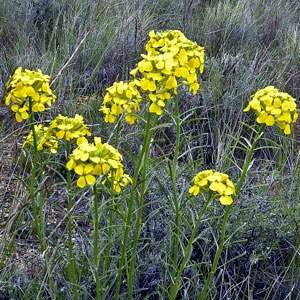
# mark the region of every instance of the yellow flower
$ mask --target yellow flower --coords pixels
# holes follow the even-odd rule
[[[122,168],[118,168],[113,174],[111,173],[108,174],[107,179],[106,179],[102,182],[103,184],[108,180],[109,182],[113,182],[113,185],[115,192],[120,193],[122,188],[127,186],[128,184],[132,183],[132,180],[129,175],[125,174]]]
[[[59,114],[55,119],[51,121],[49,127],[44,127],[41,125],[35,125],[35,130],[37,137],[37,150],[42,151],[45,147],[49,148],[51,153],[56,153],[58,146],[58,140],[64,139],[68,141],[72,140],[76,140],[77,145],[87,141],[86,136],[90,136],[91,134],[87,127],[84,123],[83,116],[76,114],[74,118],[65,117]],[[33,144],[33,136],[31,131],[23,145],[24,146],[28,143]]]
[[[21,66],[15,70],[15,71],[6,84],[6,88],[8,92],[5,102],[6,106],[11,106],[11,110],[15,113],[15,115],[17,122],[21,122],[29,118],[29,107],[30,105],[29,100],[33,101],[32,102],[32,112],[41,112],[45,111],[46,107],[51,105],[56,99],[56,97],[53,93],[50,87],[49,82],[49,76],[43,74],[40,70],[36,71],[32,71],[25,69],[23,72]]]
[[[284,132],[287,135],[291,133],[291,129],[290,124],[295,123],[298,117],[297,106],[295,101],[296,99],[292,98],[289,94],[281,92],[273,86],[267,86],[267,87],[256,92],[252,97],[248,105],[244,110],[245,113],[251,109],[254,110],[257,115],[256,121],[259,123],[265,124],[268,126],[272,126],[276,123]]]
[[[29,107],[25,106],[23,106],[23,107],[16,104],[15,104],[11,106],[11,109],[14,113],[15,111],[15,117],[17,121],[17,122],[21,122],[29,118]]]
[[[193,182],[193,186],[189,188],[189,192],[195,196],[196,196],[201,192],[205,192],[210,191],[216,194],[220,201],[222,205],[231,205],[233,202],[233,198],[235,195],[235,188],[233,182],[230,180],[228,175],[223,173],[212,171],[214,170],[206,170],[199,173],[194,177]]]
[[[161,115],[165,105],[165,101],[171,98],[171,91],[176,95],[178,86],[180,82],[189,87],[189,91],[195,95],[199,88],[197,73],[197,69],[202,74],[204,66],[204,48],[189,40],[185,37],[183,33],[177,30],[166,30],[168,31],[157,32],[151,31],[149,34],[150,39],[146,46],[147,54],[141,54],[143,59],[138,63],[137,68],[129,73],[136,78],[137,83],[143,91],[147,91],[151,92],[149,96],[151,103],[148,111]],[[151,95],[156,94],[156,99]]]
[[[116,82],[110,87],[106,89],[107,93],[104,97],[103,104],[99,111],[102,111],[105,115],[105,122],[112,123],[116,121],[118,116],[122,115],[124,112],[126,122],[130,124],[134,124],[136,117],[132,113],[132,111],[140,111],[139,103],[142,98],[140,94],[137,89],[135,81],[130,82],[126,82],[120,81],[122,82]]]
[[[58,145],[58,141],[56,137],[51,135],[51,131],[49,131],[49,127],[44,126],[40,124],[38,125],[34,125],[34,128],[37,140],[37,148],[40,152],[41,151],[45,148],[43,147],[49,148],[51,153],[55,154],[57,151]],[[33,134],[31,130],[27,137],[25,137],[25,140],[22,145],[23,148],[28,144],[32,146],[33,144]]]
[[[117,149],[106,143],[102,144],[101,138],[95,136],[94,143],[82,142],[72,153],[70,159],[67,163],[66,166],[68,170],[74,170],[79,176],[77,183],[77,187],[83,188],[87,185],[92,185],[96,180],[96,176],[105,176],[103,183],[107,181],[112,183],[116,192],[120,192],[122,187],[124,187],[132,181],[128,175],[124,174],[122,160],[122,156]],[[114,176],[111,176],[110,172],[114,172]]]
[[[87,127],[84,123],[84,118],[80,115],[76,114],[74,118],[70,118],[59,114],[55,119],[51,121],[49,128],[52,130],[52,134],[56,136],[59,140],[64,139],[68,141],[73,139],[77,139],[77,144],[82,142],[86,140],[81,138],[85,136],[91,136],[91,134]]]

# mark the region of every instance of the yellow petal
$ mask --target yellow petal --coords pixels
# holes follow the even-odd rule
[[[62,130],[56,133],[56,136],[58,139],[62,139],[64,137],[65,133],[66,132]]]
[[[158,61],[156,64],[157,69],[163,69],[165,64],[164,63],[163,61]]]
[[[116,193],[120,193],[121,192],[121,188],[120,188],[119,184],[114,184],[114,189]]]
[[[202,179],[200,182],[196,183],[200,186],[205,186],[208,182],[207,178]]]
[[[87,153],[82,153],[80,157],[81,161],[84,161],[88,160],[89,156],[89,154]]]
[[[212,182],[209,187],[212,191],[215,191],[219,193],[219,194],[223,194],[224,190],[225,192],[226,187],[223,183],[219,182]]]
[[[162,114],[162,110],[160,106],[159,107],[156,103],[152,103],[149,108],[149,112],[154,113],[158,114],[156,115],[160,115]]]
[[[79,137],[78,139],[77,137],[76,143],[78,146],[83,143],[85,142],[89,142],[88,141],[85,137]]]
[[[39,110],[39,103],[35,103],[32,107],[32,111],[34,112],[38,112]]]
[[[234,188],[227,186],[225,191],[224,192],[225,195],[228,196],[234,194]]]
[[[102,169],[100,165],[96,165],[93,170],[92,173],[94,175],[101,175],[102,173]]]
[[[84,174],[87,174],[92,172],[94,168],[95,167],[91,164],[87,164],[84,168]]]
[[[69,171],[70,170],[73,168],[74,164],[74,160],[71,159],[71,160],[67,162],[66,167]]]
[[[11,106],[11,110],[14,112],[18,112],[19,110],[19,105],[15,104]]]
[[[81,188],[84,188],[86,184],[86,181],[84,176],[80,176],[78,180],[77,181],[77,186]]]
[[[21,115],[20,113],[19,115],[18,111],[15,115],[16,121],[20,123],[21,121],[22,123],[23,119]]]
[[[248,112],[250,110],[251,106],[249,105],[242,111],[244,112]]]
[[[78,175],[82,175],[84,172],[84,166],[80,164],[81,165],[77,165],[74,169],[74,170]]]
[[[273,116],[271,115],[269,115],[266,120],[266,125],[271,126],[273,126],[275,122],[275,120]]]
[[[287,136],[289,134],[291,133],[291,129],[289,124],[288,123],[285,127],[284,132]]]
[[[177,82],[175,77],[174,76],[170,76],[166,82],[166,88],[171,89],[177,87]]]
[[[73,138],[73,134],[69,131],[67,131],[66,134],[66,140],[68,141]]]
[[[108,162],[112,167],[116,169],[117,167],[118,169],[119,164],[116,160],[110,159],[109,158]]]
[[[220,201],[222,205],[231,205],[233,203],[233,199],[231,197],[227,196],[221,196],[220,199]]]
[[[271,114],[274,115],[280,115],[281,113],[281,109],[277,108],[275,108],[271,110]]]
[[[265,123],[268,116],[268,112],[267,114],[265,111],[261,113],[256,120],[258,123]]]
[[[144,64],[144,69],[147,73],[148,72],[152,71],[153,67],[151,62],[150,61],[146,61]]]
[[[189,188],[189,193],[195,195],[193,196],[197,196],[200,190],[201,189],[197,186],[193,186]]]
[[[295,113],[293,117],[293,122],[296,122],[298,117],[298,113]]]
[[[85,181],[86,179],[87,184],[92,185],[96,180],[96,179],[93,175],[89,174],[85,176]]]

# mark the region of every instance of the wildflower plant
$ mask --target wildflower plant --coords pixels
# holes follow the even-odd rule
[[[265,88],[257,91],[252,97],[248,105],[244,110],[245,113],[252,109],[257,115],[256,121],[260,126],[257,132],[254,128],[255,134],[252,144],[249,142],[250,147],[248,148],[246,157],[239,182],[236,188],[236,193],[238,194],[244,181],[252,160],[253,155],[256,149],[256,146],[263,133],[266,126],[272,126],[276,123],[282,131],[287,135],[291,134],[291,124],[296,122],[298,118],[298,113],[296,99],[292,97],[287,93],[281,92],[273,86],[268,86]]]
[[[256,149],[256,146],[263,133],[265,126],[273,126],[276,122],[286,135],[291,133],[290,124],[296,121],[298,117],[296,104],[294,99],[286,93],[280,92],[272,86],[268,87],[255,93],[245,111],[246,112],[252,109],[258,114],[257,121],[261,125],[258,131],[253,128],[255,135],[253,142],[248,141],[249,146],[246,150],[246,156],[240,177],[235,186],[227,174],[222,173],[211,170],[206,170],[199,173],[193,178],[193,184],[189,189],[189,193],[196,196],[200,193],[208,196],[202,207],[201,211],[193,229],[192,233],[187,245],[183,251],[183,259],[173,275],[173,280],[170,289],[169,299],[175,300],[177,296],[180,285],[180,281],[181,275],[187,263],[191,253],[193,241],[195,240],[197,229],[208,206],[211,198],[219,198],[221,204],[226,205],[226,210],[223,218],[220,238],[215,256],[213,260],[211,269],[205,282],[204,286],[199,295],[200,300],[207,299],[208,290],[215,274],[224,245],[225,240],[226,226],[228,220],[231,207],[242,188],[244,182],[251,165],[253,155]]]
[[[34,113],[45,111],[48,106],[49,108],[56,99],[56,97],[50,87],[48,75],[44,75],[40,69],[33,71],[26,69],[23,71],[20,66],[9,79],[5,86],[7,95],[5,100],[5,104],[10,107],[15,114],[16,121],[19,122],[29,119],[30,123],[31,132],[28,137],[27,142],[30,143],[32,142],[34,151],[29,190],[35,226],[37,232],[42,246],[42,251],[45,251],[46,247],[45,243],[43,241],[43,227],[39,226],[38,213],[35,197],[35,193],[34,189],[35,187],[38,158],[38,136],[40,136],[42,132],[45,132],[46,128],[34,125]],[[53,143],[53,150],[56,146],[56,143],[52,141]]]
[[[69,160],[66,165],[68,171],[73,170],[79,177],[77,181],[77,186],[83,188],[87,185],[93,185],[94,197],[94,273],[96,284],[96,298],[100,299],[101,295],[100,286],[99,272],[98,268],[99,264],[98,237],[99,218],[98,214],[98,195],[96,183],[96,176],[104,177],[102,184],[108,181],[115,192],[120,192],[121,188],[125,187],[132,182],[130,177],[126,174],[124,174],[122,160],[122,155],[112,146],[107,143],[102,143],[101,138],[99,137],[94,137],[94,143],[90,143],[86,142],[80,143],[76,149],[72,153]]]
[[[52,104],[56,99],[55,93],[51,90],[49,81],[50,77],[48,75],[44,75],[40,69],[33,71],[26,69],[23,71],[20,66],[9,79],[5,86],[7,95],[5,99],[5,103],[15,114],[16,121],[19,122],[29,119],[31,132],[23,145],[30,144],[32,143],[33,147],[33,157],[29,185],[25,185],[28,189],[29,197],[31,201],[32,213],[34,226],[40,243],[42,253],[45,253],[45,262],[47,266],[49,262],[46,251],[47,247],[45,239],[45,223],[43,210],[44,208],[44,201],[42,193],[36,192],[36,184],[38,181],[36,177],[39,159],[38,152],[38,138],[48,129],[36,125],[34,121],[34,114],[38,112],[43,112],[52,105]],[[54,288],[53,278],[52,274],[48,274],[50,283],[50,292],[51,294]],[[51,141],[52,149],[55,149],[57,145],[55,141]]]
[[[86,136],[91,136],[91,133],[88,128],[84,123],[84,118],[80,115],[76,114],[74,118],[63,116],[60,113],[56,118],[51,121],[48,129],[40,141],[38,145],[38,149],[41,150],[45,147],[48,147],[51,140],[55,140],[60,141],[64,140],[66,147],[66,160],[69,160],[70,156],[71,146],[71,141],[76,141],[77,145],[87,141]],[[72,237],[73,229],[73,218],[71,212],[73,205],[73,201],[71,192],[72,188],[72,184],[70,170],[67,170],[68,205],[68,244],[70,263],[70,278],[73,286],[74,296],[76,300],[78,299],[77,283],[76,274],[77,274],[76,267],[75,256],[74,258]],[[56,149],[50,148],[52,153],[55,153]]]
[[[221,236],[216,254],[213,262],[212,269],[206,281],[203,289],[200,293],[199,299],[206,299],[206,293],[216,270],[217,266],[223,247],[227,221],[228,219],[231,206],[236,195],[235,190],[235,186],[227,174],[222,173],[211,170],[205,170],[198,173],[193,179],[193,184],[189,189],[189,193],[196,197],[201,192],[206,198],[199,215],[196,221],[187,245],[183,250],[183,259],[178,267],[176,275],[170,288],[170,300],[175,300],[176,299],[180,283],[181,276],[191,255],[193,242],[195,241],[197,232],[203,217],[212,199],[216,197],[220,199],[221,204],[227,206],[222,225]]]
[[[204,64],[204,48],[187,39],[182,32],[175,30],[169,30],[161,32],[150,31],[149,35],[150,39],[146,46],[146,50],[147,54],[142,54],[142,59],[130,73],[133,77],[134,85],[138,87],[142,96],[145,97],[145,103],[150,103],[146,120],[146,125],[144,138],[142,148],[137,161],[133,178],[133,187],[131,192],[124,236],[115,296],[118,300],[121,283],[122,269],[123,265],[126,260],[127,250],[127,244],[132,215],[134,210],[134,203],[137,207],[137,215],[135,219],[135,232],[132,253],[137,251],[139,236],[142,225],[142,211],[146,189],[146,184],[147,164],[152,135],[158,119],[163,112],[167,105],[167,101],[174,97],[175,108],[174,121],[176,124],[176,139],[174,153],[173,163],[170,169],[172,184],[172,191],[176,217],[175,226],[175,242],[174,246],[175,252],[173,262],[174,266],[177,265],[179,242],[177,237],[179,236],[179,221],[180,209],[176,187],[177,166],[179,153],[180,135],[180,122],[178,98],[179,85],[184,90],[196,94],[199,88],[198,78],[198,74],[203,72]],[[133,292],[133,278],[135,266],[135,257],[132,257],[127,275],[129,297],[132,298]],[[136,187],[140,185],[140,192],[136,193]],[[106,114],[106,122],[108,121],[107,112]],[[139,179],[139,172],[141,176]]]

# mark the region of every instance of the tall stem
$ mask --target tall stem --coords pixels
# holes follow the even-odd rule
[[[264,124],[262,124],[259,129],[259,130],[256,134],[253,142],[249,150],[246,155],[246,157],[242,171],[240,178],[236,186],[236,195],[238,195],[241,189],[246,177],[249,167],[250,164],[252,160],[253,154],[255,150],[257,143],[260,138],[263,131],[266,125]]]
[[[42,252],[44,252],[46,248],[45,249],[44,244],[42,240],[42,233],[39,225],[38,210],[36,202],[35,193],[35,186],[37,169],[38,159],[37,139],[35,130],[34,121],[34,114],[32,110],[32,100],[33,99],[29,98],[29,110],[30,128],[32,133],[33,139],[33,160],[31,172],[30,183],[29,188],[30,188],[29,192],[31,201],[32,212],[34,221],[34,226],[40,242]]]
[[[178,257],[179,243],[180,221],[180,205],[178,200],[178,196],[176,184],[177,170],[179,153],[180,143],[180,119],[179,110],[178,95],[174,95],[175,109],[175,113],[176,133],[176,137],[174,153],[173,162],[171,169],[170,167],[171,177],[172,187],[173,201],[175,212],[175,231],[173,243],[174,246],[173,267],[172,277],[174,278],[176,276],[178,265]]]
[[[103,299],[107,298],[106,297],[106,286],[108,278],[108,272],[110,261],[110,256],[112,239],[112,235],[114,216],[114,209],[115,203],[114,198],[115,194],[114,185],[114,179],[115,175],[113,171],[111,171],[111,179],[110,192],[109,211],[109,215],[108,236],[108,240],[105,253],[104,264],[103,277],[104,275],[103,284]],[[117,145],[116,143],[116,147],[117,149]]]
[[[220,239],[216,254],[214,258],[212,268],[206,281],[203,289],[201,292],[199,300],[203,300],[206,299],[208,289],[210,285],[216,271],[221,254],[223,250],[225,237],[226,231],[226,227],[232,205],[229,205],[226,209],[226,210],[223,221],[222,226]]]
[[[121,255],[119,263],[119,267],[116,285],[115,300],[119,300],[119,295],[122,277],[122,274],[125,261],[127,261],[127,247],[130,228],[131,222],[135,201],[137,202],[138,207],[138,211],[136,221],[137,226],[135,232],[135,237],[139,235],[140,229],[140,222],[142,213],[142,209],[141,205],[143,205],[147,164],[148,155],[151,139],[153,132],[151,129],[152,124],[151,119],[152,114],[148,113],[147,117],[145,135],[143,141],[143,145],[138,157],[138,160],[134,168],[134,173],[132,181],[132,186],[128,208],[127,216],[125,225]],[[133,295],[133,274],[135,263],[135,253],[132,249],[133,256],[130,265],[130,269],[127,273],[129,299],[132,299]],[[136,198],[136,190],[139,183],[139,176],[140,170],[142,175],[141,180],[140,199]],[[133,249],[136,249],[137,247],[138,240],[134,239]],[[153,126],[156,124],[158,117],[154,117]]]
[[[100,288],[99,268],[98,247],[99,227],[99,217],[98,198],[98,193],[96,183],[93,185],[94,201],[94,243],[93,248],[94,272],[96,287],[96,299],[99,300],[101,299]]]
[[[142,217],[145,195],[146,185],[147,181],[146,180],[148,164],[149,151],[152,137],[154,131],[152,130],[156,123],[158,118],[156,117],[151,125],[151,119],[149,119],[149,127],[147,123],[146,135],[145,135],[143,148],[141,152],[142,156],[143,156],[141,169],[140,188],[140,194],[138,199],[137,206],[137,213],[135,225],[135,232],[133,242],[133,247],[131,253],[133,254],[131,258],[130,263],[128,278],[128,284],[129,296],[132,300],[133,294],[133,276],[135,268],[136,255],[135,254],[137,250],[140,233],[142,226]],[[132,197],[134,197],[135,191],[132,191]]]
[[[32,212],[34,225],[39,241],[42,253],[45,258],[45,262],[46,272],[48,273],[50,285],[50,293],[54,298],[55,283],[52,275],[52,271],[48,268],[49,262],[48,256],[46,252],[47,246],[45,239],[45,231],[44,208],[44,201],[43,194],[36,198],[35,185],[37,181],[37,169],[39,157],[38,150],[37,138],[36,134],[35,127],[34,113],[32,109],[32,100],[29,96],[29,112],[30,128],[32,133],[33,139],[33,159],[29,188],[29,194],[31,201]],[[36,202],[39,197],[38,207]]]
[[[73,223],[72,210],[73,204],[71,190],[72,186],[70,169],[69,171],[67,168],[67,178],[68,200],[68,248],[69,252],[70,268],[70,277],[72,284],[73,288],[74,298],[76,300],[78,300],[78,294],[76,276],[76,264],[73,249],[72,235],[73,229]],[[66,161],[68,161],[70,156],[70,142],[66,140]]]

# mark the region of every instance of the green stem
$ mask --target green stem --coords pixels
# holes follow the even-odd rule
[[[180,283],[181,277],[182,274],[191,255],[192,250],[192,246],[195,240],[196,234],[199,226],[206,211],[211,199],[211,194],[206,201],[199,215],[192,232],[190,239],[188,240],[188,244],[183,251],[183,259],[177,271],[176,276],[172,278],[173,282],[170,289],[170,300],[175,300],[177,295]]]
[[[100,282],[98,266],[99,267],[98,251],[98,247],[99,227],[99,214],[98,199],[98,195],[96,183],[93,185],[94,201],[94,243],[93,248],[94,272],[96,287],[96,299],[99,300],[101,299],[100,288]]]
[[[105,299],[106,298],[105,291],[108,278],[107,273],[108,275],[108,270],[110,262],[110,256],[112,237],[112,233],[114,217],[114,208],[115,204],[114,199],[115,192],[114,187],[114,173],[115,172],[111,171],[111,177],[110,194],[109,213],[108,237],[107,247],[106,248],[104,262],[104,268],[103,275],[104,273],[103,286],[103,294],[104,292],[103,299]]]
[[[258,132],[257,132],[253,142],[248,152],[247,153],[246,157],[242,171],[240,178],[236,186],[236,195],[238,195],[241,189],[246,177],[249,167],[250,164],[252,160],[253,154],[255,150],[257,143],[260,138],[263,131],[266,125],[264,124],[263,123],[260,127]]]
[[[171,168],[170,167],[171,176],[172,188],[173,200],[175,211],[175,231],[173,245],[174,245],[173,250],[174,248],[173,267],[172,277],[173,279],[176,275],[178,266],[178,256],[179,244],[180,222],[180,205],[178,199],[178,195],[176,185],[177,169],[179,153],[180,143],[180,119],[179,110],[178,95],[174,95],[175,105],[175,112],[176,132],[176,136],[175,147],[174,151],[173,164]]]
[[[76,276],[76,263],[73,250],[72,234],[73,230],[73,218],[71,210],[72,210],[73,204],[71,191],[72,187],[71,176],[70,170],[67,169],[67,178],[68,200],[68,241],[69,257],[70,263],[69,267],[70,277],[72,283],[74,296],[74,299],[77,300],[79,299],[78,294]],[[66,161],[68,161],[70,156],[70,142],[66,140]]]
[[[149,151],[150,146],[153,133],[153,127],[155,127],[158,118],[156,116],[151,126],[151,118],[149,121],[150,125],[146,131],[145,141],[145,145],[141,152],[143,155],[143,162],[141,171],[140,186],[140,193],[139,198],[137,197],[139,200],[137,204],[137,213],[135,225],[135,232],[133,242],[133,247],[131,251],[132,255],[130,262],[128,277],[128,287],[129,295],[130,299],[133,299],[133,278],[135,267],[136,256],[135,254],[137,250],[140,233],[142,226],[142,219],[145,194],[147,179],[146,181],[148,163]],[[131,196],[134,198],[135,191],[133,191]]]
[[[121,126],[121,119],[119,119],[117,125],[116,133],[115,136],[116,136],[115,141],[115,148],[118,149],[119,138],[120,134]]]
[[[30,182],[29,187],[29,195],[30,195],[34,225],[39,241],[44,258],[45,256],[46,272],[48,273],[50,285],[50,292],[53,299],[54,295],[55,286],[54,281],[51,270],[48,268],[49,262],[48,256],[46,252],[47,246],[45,240],[45,230],[44,207],[44,200],[43,195],[39,195],[39,206],[37,206],[36,199],[37,201],[35,190],[35,184],[37,181],[37,169],[39,157],[38,150],[37,138],[35,128],[34,113],[32,109],[32,100],[29,96],[29,112],[30,128],[32,132],[33,140],[33,159]]]
[[[34,226],[40,242],[42,252],[46,251],[45,250],[44,244],[43,242],[42,233],[40,229],[38,215],[39,215],[35,197],[35,183],[37,179],[36,177],[38,160],[37,138],[36,135],[34,123],[34,114],[32,110],[32,100],[33,99],[29,98],[29,112],[30,126],[33,138],[33,161],[32,165],[30,183],[29,188],[29,192],[31,201],[32,211],[34,222]]]
[[[112,231],[114,216],[114,208],[115,204],[114,199],[114,172],[111,172],[110,198],[109,209],[109,215],[108,236],[108,241],[105,253],[104,263],[103,280],[103,298],[105,299],[106,288],[108,277],[107,275],[110,262],[111,240],[112,242]],[[119,140],[121,128],[121,118],[118,120],[115,137],[115,148],[118,149]]]
[[[151,131],[151,118],[152,114],[148,113],[147,117],[145,134],[143,142],[142,149],[139,154],[137,162],[134,169],[134,173],[132,181],[132,185],[126,221],[124,232],[123,241],[116,284],[115,296],[114,299],[117,300],[119,299],[119,295],[122,278],[122,274],[124,266],[124,264],[127,260],[127,250],[128,238],[131,225],[131,221],[134,208],[135,200],[136,200],[139,209],[137,215],[136,221],[137,227],[135,231],[135,237],[139,235],[140,227],[140,223],[142,212],[142,207],[139,206],[143,203],[144,195],[145,181],[147,166],[147,161],[150,144],[153,131]],[[128,287],[129,299],[132,299],[133,291],[133,280],[132,280],[135,262],[135,253],[132,249],[133,256],[130,265],[130,269],[127,273],[128,283]],[[140,201],[135,199],[137,187],[139,183],[138,179],[139,177],[140,169],[142,174],[141,182]],[[133,248],[137,249],[137,239],[135,239]],[[156,124],[158,117],[155,117],[153,124]]]
[[[206,297],[207,292],[212,280],[217,268],[220,257],[223,250],[225,237],[226,231],[226,227],[230,212],[232,205],[229,205],[226,209],[226,210],[223,221],[222,226],[220,239],[217,251],[215,256],[213,262],[212,268],[206,281],[203,289],[201,292],[199,300],[203,300],[207,298]]]

